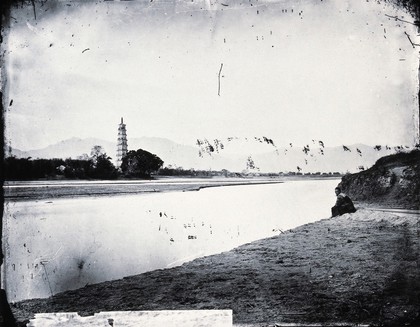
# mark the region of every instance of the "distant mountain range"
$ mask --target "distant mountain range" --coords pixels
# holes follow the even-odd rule
[[[399,149],[386,147],[377,148],[360,144],[348,146],[325,147],[316,142],[313,144],[302,147],[293,146],[277,148],[273,143],[253,140],[239,139],[230,139],[222,141],[204,142],[195,146],[182,145],[167,139],[154,137],[129,138],[129,150],[141,148],[157,155],[164,161],[164,166],[181,167],[185,169],[221,170],[226,169],[230,171],[241,172],[245,170],[256,172],[286,172],[290,171],[313,172],[358,172],[361,167],[370,168],[379,158],[396,152]],[[14,156],[20,158],[43,158],[47,159],[54,158],[77,158],[85,154],[89,155],[93,146],[98,145],[102,146],[106,153],[115,160],[116,142],[112,142],[95,138],[71,138],[41,149],[26,151],[12,148],[6,150],[6,156]]]

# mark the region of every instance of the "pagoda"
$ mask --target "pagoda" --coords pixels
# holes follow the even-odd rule
[[[127,140],[126,126],[123,122],[123,118],[121,118],[121,122],[118,127],[117,151],[116,159],[117,157],[116,166],[117,168],[121,168],[122,161],[123,157],[127,154],[128,149]]]

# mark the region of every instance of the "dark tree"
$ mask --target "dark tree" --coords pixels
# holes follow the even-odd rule
[[[31,158],[23,158],[9,157],[4,160],[4,171],[6,180],[27,180],[32,178],[32,163]]]
[[[4,178],[7,180],[26,180],[66,178],[71,179],[85,179],[89,178],[102,179],[113,179],[118,177],[118,173],[115,167],[111,162],[111,158],[106,155],[101,146],[93,146],[91,156],[84,155],[81,159],[39,159],[8,157],[3,161],[4,169]]]
[[[106,154],[101,146],[95,145],[91,151],[90,164],[90,168],[88,173],[89,177],[99,179],[113,179],[117,177],[117,171],[115,167],[111,161],[111,157]]]
[[[100,154],[96,159],[96,163],[91,171],[91,177],[99,179],[115,179],[117,176],[117,171],[111,160],[112,159],[105,154]]]
[[[87,178],[91,168],[91,165],[89,160],[76,159],[67,159],[65,160],[64,169],[64,175],[66,178],[73,179],[85,179]]]
[[[64,164],[64,162],[62,159],[37,159],[33,160],[30,158],[23,158],[9,157],[4,159],[4,176],[6,180],[28,180],[46,178],[53,178],[63,174],[56,168]]]
[[[121,168],[123,172],[126,176],[139,177],[150,177],[151,173],[158,171],[163,165],[163,161],[156,155],[141,149],[134,151],[130,151],[123,157]]]

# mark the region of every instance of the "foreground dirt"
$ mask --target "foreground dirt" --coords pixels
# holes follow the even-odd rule
[[[247,244],[225,253],[201,258],[172,269],[158,270],[118,280],[87,286],[81,289],[60,293],[51,298],[30,300],[12,304],[12,311],[22,327],[36,312],[77,312],[86,316],[101,311],[179,309],[232,309],[235,325],[265,326],[285,322],[342,322],[400,326],[405,325],[420,326],[420,247],[419,242],[420,224],[418,215],[403,214],[399,215],[362,208],[358,212],[305,225],[274,237]]]

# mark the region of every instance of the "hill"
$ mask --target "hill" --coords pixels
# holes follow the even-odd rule
[[[74,137],[48,146],[44,148],[25,151],[13,148],[6,152],[7,155],[13,155],[19,158],[25,158],[30,157],[34,159],[40,158],[45,159],[59,158],[64,159],[69,158],[76,159],[84,154],[90,154],[92,147],[98,145],[102,146],[106,153],[112,156],[116,148],[116,144],[101,139],[93,138],[87,138],[83,139]]]
[[[342,179],[341,185],[343,189],[347,193],[356,201],[363,201],[369,203],[378,203],[382,205],[412,209],[420,209],[420,150],[417,149],[407,153],[402,152],[380,158],[370,169],[354,174],[345,175]]]
[[[328,172],[353,173],[371,166],[381,157],[394,153],[397,149],[393,147],[375,147],[359,144],[346,146],[328,147],[321,146],[315,143],[302,147],[296,146],[280,147],[264,142],[259,139],[234,139],[224,140],[202,141],[195,146],[179,144],[168,139],[155,137],[143,137],[139,138],[129,138],[128,143],[129,150],[136,150],[140,148],[158,155],[164,162],[164,166],[177,168],[203,170],[220,170],[224,169],[235,172],[240,172],[244,171],[256,173],[300,172],[305,173]],[[45,148],[27,151],[22,151],[13,148],[6,151],[6,155],[13,155],[19,158],[33,157],[33,159],[40,158],[77,158],[84,154],[90,154],[91,148],[95,145],[100,145],[111,158],[115,159],[116,143],[95,138],[72,138],[51,145]]]

